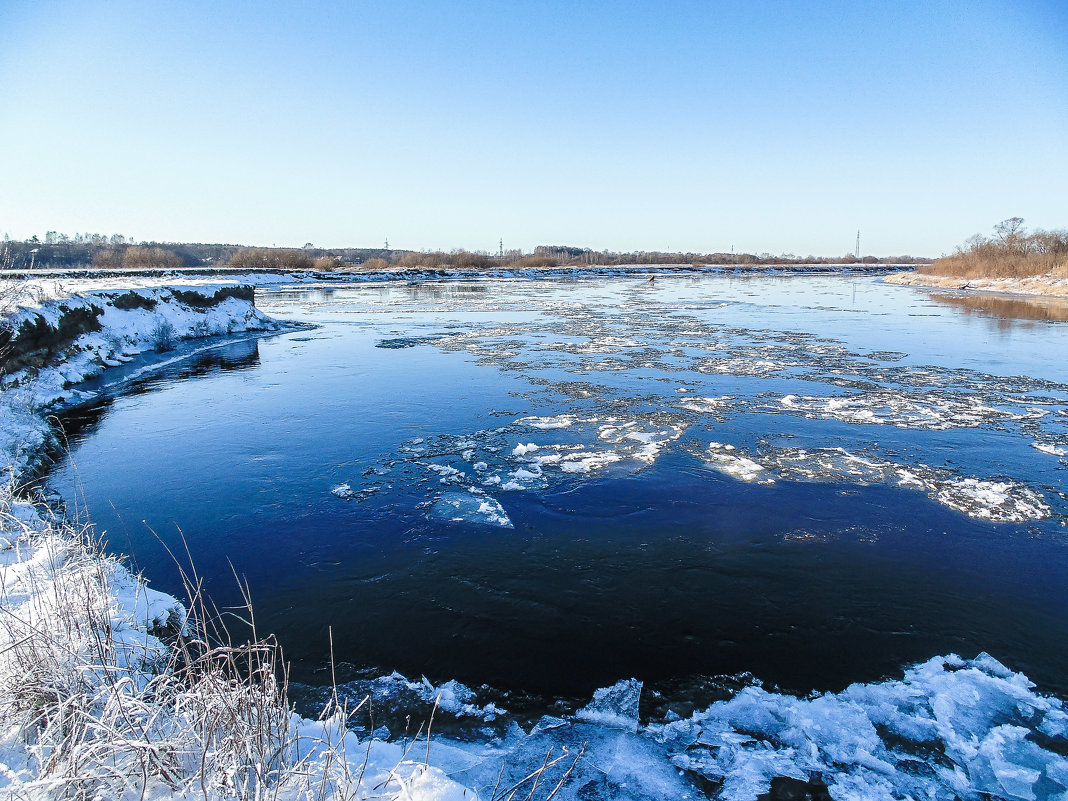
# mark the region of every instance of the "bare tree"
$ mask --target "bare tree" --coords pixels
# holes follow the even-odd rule
[[[998,241],[1007,247],[1011,250],[1016,251],[1020,250],[1021,241],[1024,240],[1024,219],[1019,217],[1011,217],[1000,222],[993,227]]]

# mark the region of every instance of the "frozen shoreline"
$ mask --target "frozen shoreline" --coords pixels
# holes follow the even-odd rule
[[[544,718],[528,731],[513,724],[506,734],[463,743],[436,736],[408,753],[403,742],[356,738],[336,715],[317,722],[283,715],[284,758],[273,778],[283,799],[304,797],[298,779],[282,775],[285,760],[302,774],[323,777],[341,764],[368,777],[354,796],[425,799],[488,797],[503,771],[502,787],[520,784],[519,798],[535,793],[527,777],[545,766],[537,799],[560,787],[557,799],[700,798],[696,780],[726,799],[756,799],[776,782],[823,788],[834,799],[977,798],[982,793],[1017,799],[1056,798],[1068,790],[1068,762],[1060,748],[1068,739],[1068,715],[1061,700],[1037,694],[1028,679],[983,654],[971,661],[950,654],[907,669],[901,679],[852,686],[843,691],[801,699],[766,691],[756,683],[685,718],[669,709],[656,720],[639,717],[642,683],[632,679],[598,691],[591,702],[572,716]],[[67,584],[91,587],[107,615],[98,615],[83,639],[67,642],[61,656],[76,674],[90,667],[86,708],[99,711],[141,699],[132,689],[118,692],[93,667],[93,638],[102,633],[123,645],[115,667],[135,690],[153,680],[149,664],[167,651],[151,632],[186,618],[179,602],[149,589],[122,567],[81,546],[61,524],[9,494],[0,499],[0,585],[7,589],[1,605],[28,626],[63,620],[63,610],[44,602]],[[273,323],[240,298],[223,299],[211,314],[183,305],[174,288],[157,287],[114,305],[127,291],[114,291],[103,302],[101,330],[81,333],[56,352],[54,363],[26,367],[3,383],[0,424],[7,464],[29,466],[48,434],[39,413],[53,403],[78,402],[78,387],[65,385],[99,373],[158,343],[157,323],[166,319],[179,339],[188,334],[272,330]],[[5,712],[0,733],[0,790],[30,799],[49,798],[76,778],[42,770],[45,759],[61,762],[62,753],[24,740],[25,723],[9,692],[27,677],[11,657],[34,631],[0,626],[0,708]],[[136,730],[122,731],[129,752],[100,751],[105,761],[72,764],[103,793],[126,786],[135,798],[142,786],[136,754],[190,748],[195,726],[172,706],[151,713],[168,731],[147,727],[145,745],[136,745]],[[394,683],[441,712],[485,719],[508,712],[478,703],[477,693],[452,681],[440,686],[390,676]],[[145,780],[146,799],[205,797],[194,767],[183,763],[174,779],[161,772]],[[613,426],[599,428],[599,439],[620,439],[639,457],[651,455],[675,430],[640,431]],[[209,742],[208,762],[219,770],[208,778],[211,798],[236,797],[242,791]],[[564,458],[547,446],[520,442],[511,453],[542,468]],[[60,310],[49,302],[29,313],[58,324]],[[324,797],[340,797],[344,783],[334,775]],[[116,761],[131,773],[119,778],[106,772]],[[447,495],[442,514],[453,515],[459,502]],[[557,421],[531,420],[539,431]],[[219,289],[196,287],[203,298]]]
[[[909,286],[965,290],[980,292],[1027,296],[1062,298],[1068,298],[1068,278],[1060,278],[1050,275],[1021,278],[967,278],[951,276],[941,276],[918,272],[903,272],[885,276],[882,280],[886,283]]]

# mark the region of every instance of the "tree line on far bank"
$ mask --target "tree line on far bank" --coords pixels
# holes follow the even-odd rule
[[[918,266],[917,271],[929,274],[965,278],[1018,278],[1051,275],[1056,278],[1068,278],[1068,230],[1050,231],[1038,229],[1028,233],[1021,217],[1011,217],[995,225],[993,236],[974,235],[950,255],[939,259],[930,264]]]
[[[22,241],[5,239],[0,245],[0,268],[11,270],[96,268],[101,269],[131,269],[230,268],[253,271],[260,270],[307,271],[454,270],[475,271],[592,265],[607,266],[630,264],[675,264],[743,266],[805,264],[923,264],[930,259],[910,256],[885,257],[847,255],[832,257],[737,253],[649,252],[612,252],[572,246],[539,246],[531,253],[508,249],[492,254],[482,251],[413,251],[379,248],[317,248],[309,244],[303,248],[249,247],[225,244],[130,242],[124,237],[95,235],[72,238],[50,233],[43,242],[36,237]]]

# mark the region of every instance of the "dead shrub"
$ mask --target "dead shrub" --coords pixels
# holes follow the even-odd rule
[[[181,256],[174,252],[158,247],[133,246],[126,248],[122,255],[122,267],[126,269],[174,269],[186,266]]]
[[[270,248],[244,248],[234,253],[229,263],[230,267],[241,269],[256,270],[262,269],[275,270],[308,270],[313,269],[314,263],[312,259],[306,252],[296,249]]]

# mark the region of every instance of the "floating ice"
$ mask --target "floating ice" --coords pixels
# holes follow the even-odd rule
[[[985,481],[971,478],[946,481],[937,491],[935,497],[939,502],[977,518],[998,521],[1014,521],[1043,519],[1050,516],[1051,510],[1039,494],[1028,488],[1009,481]]]
[[[787,395],[779,399],[782,408],[812,417],[819,417],[857,424],[886,424],[904,428],[919,428],[933,430],[943,430],[962,427],[977,427],[985,424],[1036,419],[1045,415],[1047,410],[1031,407],[1021,413],[989,406],[979,396],[962,399],[925,392],[921,399],[910,398],[907,393],[891,390],[875,391],[830,397]]]
[[[476,495],[469,493],[451,492],[442,495],[433,503],[430,513],[434,518],[456,522],[465,522],[476,523],[504,528],[514,528],[513,523],[499,502],[493,498],[485,495]]]
[[[532,428],[546,430],[570,428],[578,420],[574,416],[566,414],[556,415],[557,416],[539,417],[535,416],[522,418],[518,422]]]
[[[678,407],[691,411],[704,414],[721,415],[736,405],[734,396],[722,396],[718,397],[699,397],[685,398],[677,403]]]
[[[741,481],[769,484],[775,483],[775,478],[765,467],[749,458],[737,453],[735,446],[716,442],[710,442],[706,458],[710,466],[723,473]]]
[[[1068,456],[1068,449],[1051,443],[1035,442],[1032,443],[1032,447],[1044,453],[1056,456]]]
[[[771,484],[777,480],[844,481],[862,485],[881,484],[923,490],[935,501],[975,518],[997,522],[1017,522],[1049,518],[1053,512],[1040,493],[1018,483],[1006,480],[997,481],[958,476],[948,471],[921,464],[908,466],[879,458],[854,454],[840,448],[766,448],[759,460],[751,454],[745,454],[732,445],[712,442],[702,455],[712,468],[741,481]]]
[[[464,474],[457,468],[447,465],[435,464],[431,463],[425,465],[426,469],[437,474],[441,484],[457,484],[462,483],[465,479]]]
[[[742,375],[759,377],[768,376],[780,372],[790,365],[784,362],[762,359],[740,358],[707,359],[696,365],[695,369],[700,372],[721,374]]]
[[[536,452],[539,448],[539,446],[533,443],[525,444],[519,443],[512,451],[512,456],[524,456],[529,453]]]
[[[664,446],[678,439],[686,428],[682,425],[671,425],[651,431],[643,430],[640,423],[636,421],[621,422],[609,417],[607,422],[598,427],[598,439],[609,443],[628,445],[633,442],[641,444],[637,449],[631,448],[619,454],[621,458],[625,456],[651,464],[655,461]]]
[[[335,486],[331,489],[331,493],[337,497],[345,500],[349,500],[353,498],[355,494],[350,485],[346,483],[342,483]]]
[[[560,455],[554,462],[563,473],[589,473],[619,461],[623,458],[618,453],[611,451],[589,452],[588,450]],[[547,459],[546,463],[550,463]]]
[[[410,337],[402,337],[383,339],[376,343],[375,347],[385,349],[404,349],[426,344],[431,344],[440,339],[440,336],[412,336]]]

